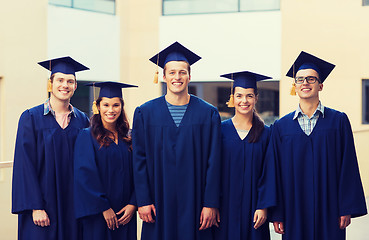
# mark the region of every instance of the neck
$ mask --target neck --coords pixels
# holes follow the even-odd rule
[[[190,99],[190,94],[189,96],[188,92],[185,92],[181,94],[176,94],[169,92],[165,95],[165,97],[166,101],[171,104],[174,105],[184,105],[188,104]]]
[[[70,102],[69,98],[67,101],[62,101],[56,98],[55,98],[53,94],[51,94],[50,99],[50,104],[52,108],[55,112],[56,113],[64,113],[69,112],[69,106]]]
[[[245,114],[240,114],[236,112],[235,116],[232,119],[232,121],[236,129],[249,130],[250,130],[252,126],[252,122],[253,114],[251,111],[249,114],[243,115]]]
[[[317,108],[319,104],[319,98],[315,98],[317,99],[300,99],[300,103],[299,104],[302,111],[305,114],[310,118],[313,114]]]
[[[112,123],[104,123],[103,121],[103,124],[104,128],[115,134],[117,133],[116,126],[116,122]]]

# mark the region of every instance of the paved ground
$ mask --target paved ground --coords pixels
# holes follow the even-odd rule
[[[367,213],[367,215],[357,218],[352,219],[352,221],[350,225],[349,225],[347,229],[346,240],[369,240],[369,216]],[[281,236],[280,235],[275,233],[272,224],[270,225],[271,233],[271,239],[274,240],[280,240]],[[369,196],[366,200],[367,205],[367,209],[369,209]]]

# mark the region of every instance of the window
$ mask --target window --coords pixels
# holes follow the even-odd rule
[[[363,6],[369,6],[369,0],[363,0],[362,3]]]
[[[92,11],[97,12],[112,14],[115,14],[115,0],[49,0],[49,3],[54,5],[67,7],[79,9]]]
[[[94,88],[92,87],[86,86],[84,85],[91,82],[83,81],[77,81],[77,89],[71,99],[71,104],[83,112],[88,116],[91,117],[92,115],[92,106],[94,99],[94,92],[93,94]],[[96,99],[98,96],[98,90],[99,89],[95,88],[96,93],[95,91]]]
[[[279,10],[280,0],[195,0],[163,0],[163,15],[171,15],[188,14],[211,13],[239,12],[248,11],[256,11],[275,10]]]
[[[362,89],[362,123],[365,124],[369,124],[369,80],[367,79],[365,80],[363,80]]]

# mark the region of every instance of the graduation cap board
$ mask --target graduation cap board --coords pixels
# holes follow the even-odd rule
[[[126,88],[137,87],[139,86],[128,84],[118,82],[106,81],[107,82],[103,82],[91,83],[85,85],[87,86],[91,86],[100,88],[99,98],[105,97],[110,98],[119,97],[117,98],[122,98],[122,88]],[[94,114],[98,114],[97,106],[96,105],[96,100],[94,100],[93,105],[93,112]]]
[[[162,68],[164,68],[166,64],[167,63],[171,61],[186,61],[190,66],[202,58],[196,54],[182,45],[178,42],[175,42],[169,46],[151,58],[149,60],[158,66]],[[158,71],[156,71],[154,82],[155,83],[159,82],[158,81]]]
[[[272,79],[271,77],[247,71],[243,71],[241,72],[237,72],[225,74],[220,76],[221,77],[227,78],[233,80],[233,85],[231,89],[231,93],[229,101],[227,103],[228,107],[234,107],[234,105],[233,88],[237,87],[258,89],[257,88],[257,81],[265,80],[268,79]]]
[[[89,70],[89,68],[78,62],[69,56],[65,57],[64,57],[52,59],[37,63],[47,69],[51,71],[51,75],[56,74],[54,73],[60,72],[66,74],[71,74],[75,75],[75,72],[77,72],[85,70]]]

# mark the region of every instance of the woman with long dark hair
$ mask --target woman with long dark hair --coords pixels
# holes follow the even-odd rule
[[[267,216],[267,208],[271,207],[276,205],[274,166],[269,166],[265,161],[265,154],[269,140],[270,134],[270,128],[264,125],[264,122],[256,112],[255,105],[258,99],[258,95],[256,82],[262,80],[270,78],[265,76],[245,71],[220,76],[234,80],[231,98],[227,106],[235,108],[235,115],[230,119],[223,121],[221,125],[222,135],[222,183],[220,213],[221,222],[219,230],[216,230],[216,239],[249,240],[265,240],[270,239],[268,222],[266,222]]]
[[[83,129],[77,138],[75,145],[74,163],[75,187],[75,207],[76,217],[82,222],[82,239],[105,239],[110,240],[119,239],[136,240],[137,236],[136,223],[136,200],[134,191],[132,165],[131,138],[129,134],[129,124],[124,109],[124,102],[122,96],[122,88],[137,86],[114,82],[101,82],[93,85],[101,88],[99,97],[94,104],[97,109],[91,120],[91,128]]]

